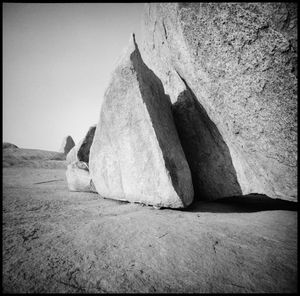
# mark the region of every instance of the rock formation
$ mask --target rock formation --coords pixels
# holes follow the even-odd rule
[[[88,164],[89,162],[89,158],[90,148],[92,144],[93,141],[96,128],[96,125],[92,126],[91,126],[88,131],[79,148],[77,154],[78,159]]]
[[[93,141],[96,127],[96,125],[92,125],[89,129],[87,133],[83,139],[76,145],[70,150],[66,157],[67,164],[71,164],[73,162],[78,161],[82,161],[86,163],[88,166],[89,161],[89,157],[90,149],[92,142]]]
[[[68,136],[64,138],[60,149],[59,152],[64,153],[66,155],[68,154],[71,149],[75,146],[75,144],[71,136]]]
[[[83,138],[79,143],[72,148],[66,156],[66,160],[67,164],[70,164],[76,161],[79,161],[77,154],[79,149],[80,148],[83,141]]]
[[[253,193],[265,194],[273,198],[297,201],[297,3],[152,3],[145,6],[143,37],[145,41],[142,51],[142,56],[145,62],[161,80],[173,106],[174,116],[183,147],[192,172],[195,192],[203,198],[214,199],[226,196]]]
[[[17,146],[11,143],[5,142],[3,142],[3,149],[14,148],[19,148]]]
[[[79,161],[75,161],[67,166],[66,176],[67,178],[68,187],[70,191],[96,192],[90,176],[87,164],[83,162]]]
[[[143,62],[133,35],[128,49],[123,54],[114,72],[104,97],[99,121],[97,126],[93,143],[90,150],[89,166],[91,177],[99,194],[108,198],[144,203],[160,207],[180,208],[189,205],[193,199],[193,189],[190,171],[181,146],[173,119],[169,97],[165,95],[163,85],[157,77]]]
[[[96,192],[95,188],[91,179],[90,176],[88,164],[89,162],[89,158],[90,148],[93,141],[96,125],[90,127],[85,137],[76,145],[70,150],[66,157],[66,160],[68,165],[66,174],[67,178],[68,186],[70,191],[79,191]]]

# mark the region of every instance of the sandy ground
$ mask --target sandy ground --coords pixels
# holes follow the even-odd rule
[[[69,192],[67,187],[64,161],[50,160],[40,158],[40,168],[37,159],[19,162],[15,161],[3,169],[3,232],[2,236],[3,250],[3,292],[79,292],[155,292],[297,292],[297,212],[294,204],[266,199],[258,196],[224,200],[219,202],[198,202],[185,210],[155,209],[151,207],[105,199],[94,193]]]

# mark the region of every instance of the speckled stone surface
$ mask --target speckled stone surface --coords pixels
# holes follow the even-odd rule
[[[262,193],[271,197],[297,201],[297,4],[291,3],[153,3],[145,5],[143,35],[145,40],[141,52],[144,61],[156,74],[161,80],[175,108],[175,112],[180,111],[175,123],[185,131],[189,131],[190,137],[180,134],[184,138],[185,152],[193,174],[194,186],[198,192],[204,192],[204,198],[215,199],[240,191],[244,194],[253,193]],[[231,160],[220,162],[223,157],[212,145],[213,140],[201,146],[197,130],[202,127],[188,118],[198,112],[195,107],[186,108],[186,115],[183,110],[190,99],[182,99],[182,95],[188,92],[207,114],[208,121],[214,124],[218,135],[214,137],[210,124],[204,133],[211,134],[211,138],[223,143],[228,149]],[[211,169],[209,174],[211,181],[207,180],[202,167],[209,167],[210,163],[216,170],[216,177]],[[212,151],[214,161],[205,156],[205,151]],[[179,98],[186,103],[178,106]],[[223,183],[218,176],[224,175]]]

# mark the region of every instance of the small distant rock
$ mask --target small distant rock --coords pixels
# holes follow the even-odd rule
[[[90,149],[91,146],[93,141],[96,128],[96,125],[94,125],[90,127],[78,150],[77,155],[78,160],[82,161],[86,163],[89,163],[89,159]]]
[[[17,146],[11,143],[5,142],[3,144],[3,149],[14,148],[19,148]]]
[[[66,155],[68,154],[71,149],[75,146],[75,142],[73,140],[71,136],[68,136],[64,138],[60,149],[59,152],[64,153]]]

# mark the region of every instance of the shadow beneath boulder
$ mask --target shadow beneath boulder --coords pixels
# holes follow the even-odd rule
[[[187,89],[180,93],[176,102],[172,107],[174,120],[185,155],[191,171],[195,194],[195,200],[212,200],[226,196],[242,195],[242,191],[237,179],[236,171],[233,165],[229,149],[224,140],[217,127],[209,117],[207,113],[185,81],[179,74]]]
[[[244,213],[264,211],[284,210],[285,211],[298,211],[298,204],[295,202],[278,199],[273,199],[265,195],[257,194],[250,194],[246,195],[228,197],[214,201],[198,201],[193,203],[192,205],[182,211],[195,212],[199,212],[222,213]]]

